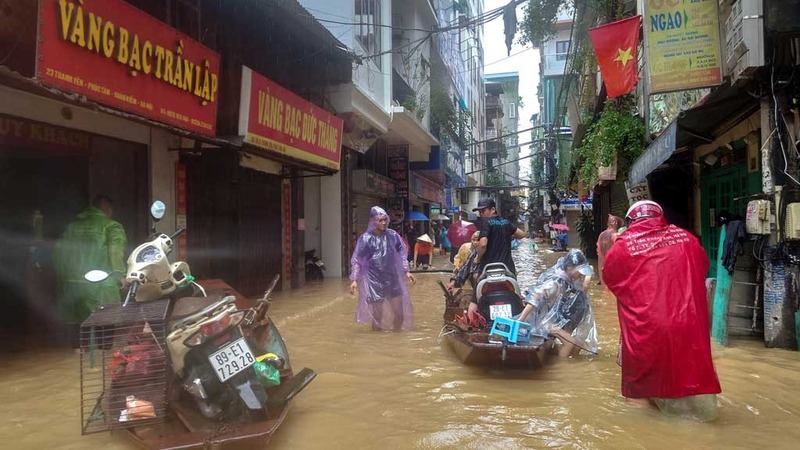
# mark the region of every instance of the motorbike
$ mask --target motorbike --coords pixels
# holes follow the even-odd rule
[[[283,341],[267,315],[270,296],[280,277],[276,275],[261,299],[251,308],[238,309],[236,295],[209,293],[192,275],[189,265],[183,261],[170,262],[168,256],[173,249],[175,239],[186,230],[180,229],[171,235],[153,232],[148,241],[136,247],[129,257],[125,274],[118,274],[127,286],[127,292],[119,314],[121,318],[129,316],[136,306],[168,302],[162,342],[155,341],[169,367],[165,375],[169,380],[169,406],[187,429],[193,432],[207,429],[221,422],[244,422],[265,421],[284,410],[289,400],[303,389],[317,375],[309,368],[297,374],[292,373]],[[157,200],[150,208],[154,226],[164,215],[165,205]],[[95,283],[115,274],[93,269],[84,276]],[[123,362],[120,358],[120,363],[113,367],[113,374],[130,369],[130,359]],[[128,382],[128,391],[144,390],[144,386],[133,386]],[[271,434],[278,424],[273,423],[266,433]],[[146,320],[143,328],[153,328]]]
[[[498,317],[511,318],[521,313],[524,307],[518,283],[512,272],[502,263],[488,263],[478,279],[475,292],[479,312],[491,322]]]
[[[316,249],[312,249],[305,252],[305,274],[307,280],[311,280],[322,281],[324,277],[323,271],[325,270],[324,262],[316,254]]]

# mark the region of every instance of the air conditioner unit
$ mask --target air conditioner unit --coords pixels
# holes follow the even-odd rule
[[[730,75],[733,86],[742,78],[747,78],[759,67],[764,66],[764,33],[763,0],[735,0],[730,3],[730,13],[724,23],[725,37],[725,48],[724,56],[726,72]]]

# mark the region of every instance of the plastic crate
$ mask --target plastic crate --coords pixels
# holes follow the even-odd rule
[[[162,423],[166,420],[167,404],[168,355],[165,344],[166,330],[166,316],[169,305],[169,299],[125,306],[121,304],[106,304],[96,309],[80,327],[80,367],[82,435],[129,427]],[[120,420],[121,412],[126,409],[128,396],[151,403],[156,417]]]

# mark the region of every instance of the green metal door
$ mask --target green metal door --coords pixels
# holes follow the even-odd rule
[[[747,201],[734,201],[735,198],[748,196],[748,174],[745,164],[739,164],[728,168],[720,169],[700,176],[701,203],[701,241],[709,257],[711,263],[708,277],[716,277],[716,261],[718,253],[720,228],[718,226],[716,216],[723,211],[744,216]]]

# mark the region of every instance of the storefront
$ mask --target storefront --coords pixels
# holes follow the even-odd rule
[[[318,183],[312,183],[308,197],[305,192],[305,179],[330,176],[339,171],[342,152],[343,121],[247,67],[242,67],[242,75],[238,134],[242,140],[241,152],[235,154],[236,176],[239,182],[235,189],[240,195],[236,200],[239,225],[239,282],[245,294],[253,295],[263,290],[273,273],[280,273],[282,287],[298,287],[303,283],[305,236],[307,231],[315,233],[315,241],[319,242],[321,231],[320,222],[315,222],[311,228],[306,225],[306,211],[322,204],[322,194]]]
[[[158,230],[173,232],[177,221],[175,198],[175,154],[169,150],[180,146],[181,136],[214,141],[217,108],[216,95],[219,55],[120,0],[87,3],[80,12],[65,15],[56,0],[17,6],[1,18],[0,27],[16,31],[17,35],[0,34],[0,45],[21,49],[0,68],[0,179],[0,234],[3,244],[2,260],[4,271],[0,292],[11,307],[0,328],[35,329],[38,337],[57,322],[56,303],[58,296],[51,249],[68,224],[97,194],[110,197],[114,205],[114,218],[124,226],[130,251],[149,235],[148,205],[154,197],[165,201],[169,211]],[[135,42],[122,37],[122,33],[94,33],[94,21],[81,28],[75,24],[83,13],[104,17],[104,22],[137,37]],[[156,53],[172,52],[179,41],[184,64],[179,70],[174,60],[167,80],[167,62],[156,63]],[[112,55],[107,51],[112,45],[119,50]]]

